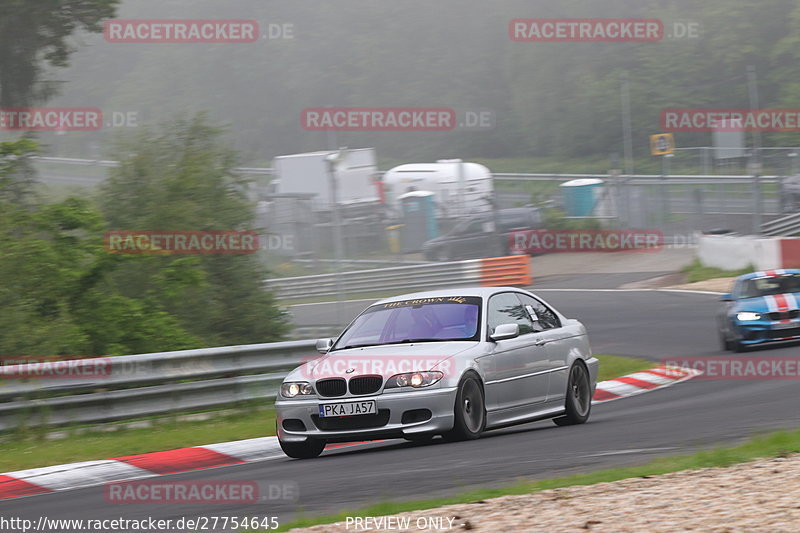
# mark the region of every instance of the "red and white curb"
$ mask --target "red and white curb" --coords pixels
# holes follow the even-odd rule
[[[23,470],[0,474],[0,500],[15,498],[99,485],[111,482],[136,480],[165,475],[285,457],[275,436],[236,441],[151,453]],[[689,379],[700,373],[690,369],[663,366],[598,383],[592,404],[601,403],[668,386]],[[330,444],[329,450],[363,443]]]
[[[653,390],[673,385],[692,378],[703,372],[690,368],[662,365],[652,369],[638,372],[614,379],[601,382],[597,384],[592,403],[597,404],[647,392]]]

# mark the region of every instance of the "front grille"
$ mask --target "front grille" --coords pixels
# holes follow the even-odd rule
[[[797,318],[800,314],[800,310],[791,310],[789,311],[783,311],[769,312],[768,315],[769,319],[774,321],[781,320],[785,320]]]
[[[346,393],[347,387],[345,380],[341,378],[335,378],[331,379],[324,379],[316,381],[316,390],[320,397],[335,397],[342,396]]]
[[[361,376],[350,379],[349,388],[351,394],[356,395],[361,395],[372,394],[378,391],[382,385],[383,381],[382,376]]]
[[[768,338],[775,339],[800,336],[800,327],[795,327],[795,328],[779,330],[770,330],[768,333]]]
[[[324,431],[342,431],[378,428],[386,425],[389,421],[390,413],[389,409],[380,409],[377,414],[369,415],[362,415],[342,417],[322,417],[315,415],[311,416],[313,422],[318,429]]]

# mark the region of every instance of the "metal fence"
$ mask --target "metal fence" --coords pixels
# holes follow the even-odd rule
[[[77,360],[72,362],[46,362],[23,365],[0,366],[0,431],[8,431],[21,426],[58,426],[104,422],[183,411],[231,406],[244,401],[274,398],[278,387],[288,370],[307,360],[319,357],[312,340],[271,343]]]

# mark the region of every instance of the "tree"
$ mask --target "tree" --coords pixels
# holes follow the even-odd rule
[[[42,62],[57,67],[66,66],[73,49],[66,40],[77,28],[92,32],[102,31],[101,21],[115,15],[118,0],[38,0],[33,2],[26,0],[4,0],[0,8],[0,108],[23,107],[35,102],[45,100],[57,92],[54,84],[42,83]]]
[[[209,124],[204,114],[199,115],[157,128],[141,128],[133,137],[119,141],[114,158],[120,160],[120,166],[114,169],[101,194],[101,207],[110,228],[117,230],[253,230],[254,210],[245,193],[250,181],[235,174],[236,156],[222,141],[222,130]],[[128,256],[114,275],[118,288],[128,297],[146,297],[155,301],[179,321],[183,328],[212,345],[265,342],[279,339],[287,328],[284,316],[262,284],[268,273],[255,255],[151,256]]]

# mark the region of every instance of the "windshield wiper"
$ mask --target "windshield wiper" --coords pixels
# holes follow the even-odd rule
[[[404,339],[400,341],[396,342],[396,344],[410,343],[419,342],[433,342],[447,340],[449,339],[433,338],[413,338],[411,339]]]
[[[341,347],[337,347],[334,349],[329,351],[335,351],[347,349],[365,347],[371,346],[375,346],[378,344],[371,343],[367,343],[365,344],[356,344],[348,345]]]

